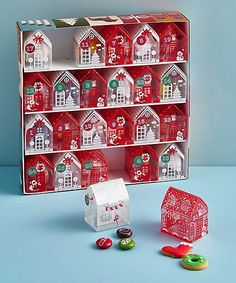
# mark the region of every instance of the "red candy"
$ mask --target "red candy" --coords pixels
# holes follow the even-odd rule
[[[97,247],[101,249],[107,249],[111,247],[112,245],[112,240],[109,238],[99,238],[96,242]]]

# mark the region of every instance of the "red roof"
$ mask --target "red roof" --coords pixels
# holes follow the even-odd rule
[[[164,108],[163,110],[159,112],[159,116],[162,117],[160,116],[165,116],[176,115],[185,116],[185,115],[177,106],[173,105],[169,105],[169,106]]]
[[[153,158],[155,159],[159,159],[158,158],[156,154],[151,147],[146,145],[141,145],[143,146],[136,146],[131,148],[127,148],[127,150],[132,157],[134,158],[141,155],[146,152]]]
[[[27,168],[35,166],[38,162],[42,163],[46,165],[50,168],[52,169],[54,168],[52,164],[49,160],[45,155],[38,155],[34,156],[29,159],[27,159],[26,164]]]
[[[78,122],[74,117],[74,116],[68,113],[62,113],[54,115],[54,118],[52,119],[53,123],[53,128],[56,128],[62,124],[60,123],[70,123],[72,124],[74,129],[78,129],[79,131],[80,127],[80,126]]]
[[[89,79],[91,77],[95,76],[97,80],[98,79],[100,80],[104,83],[106,83],[106,81],[103,76],[101,76],[99,72],[95,70],[90,70],[86,72],[86,73],[82,78],[82,82]]]
[[[153,77],[160,82],[160,81],[157,75],[153,70],[153,69],[148,66],[139,66],[141,67],[131,69],[130,72],[130,73],[134,80],[141,77],[148,72],[152,74]]]
[[[38,72],[34,73],[26,74],[25,77],[24,85],[26,86],[33,85],[36,81],[40,81],[46,85],[50,88],[52,88],[52,86],[49,80],[44,74]]]
[[[158,25],[158,29],[157,31],[160,38],[165,37],[167,35],[176,34],[177,40],[181,40],[185,38],[186,38],[186,36],[184,32],[174,23],[170,23],[168,25],[164,24],[162,24]]]
[[[163,208],[172,210],[183,214],[192,216],[192,215],[200,210],[202,210],[202,214],[204,214],[208,212],[208,208],[206,203],[199,197],[195,195],[189,193],[175,188],[170,186],[166,193],[161,206]]]
[[[121,34],[125,35],[131,42],[132,40],[132,39],[130,35],[123,27],[119,26],[107,26],[103,28],[101,32],[102,35],[106,41],[109,41],[113,39],[113,37],[120,33]]]
[[[108,163],[103,153],[99,150],[87,150],[89,151],[80,152],[76,153],[77,156],[81,163],[81,164],[87,161],[94,161],[92,160],[97,159],[100,160],[103,164],[104,162],[105,166],[108,166]]]
[[[132,124],[134,123],[133,120],[129,114],[122,108],[118,108],[116,109],[109,109],[103,112],[104,113],[104,117],[107,122],[107,123],[112,120],[116,119],[117,116],[124,116],[124,118],[128,121],[132,122]]]

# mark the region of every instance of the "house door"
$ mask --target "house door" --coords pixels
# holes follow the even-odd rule
[[[90,48],[84,49],[81,48],[81,64],[90,64],[91,58],[91,53]]]
[[[34,56],[34,66],[35,68],[39,68],[43,67],[43,56],[41,48],[40,50],[36,50]]]
[[[93,87],[89,90],[87,91],[87,95],[86,99],[88,100],[87,103],[88,103],[88,107],[97,107],[98,105],[97,106],[98,102],[98,88],[99,87],[95,86]]]
[[[152,86],[143,86],[143,91],[145,96],[144,99],[144,103],[148,103],[153,102],[152,99]]]
[[[124,144],[125,143],[125,139],[126,135],[125,127],[120,127],[122,128],[118,128],[117,131],[117,135],[119,139],[118,142],[118,144]]]
[[[168,170],[167,174],[168,178],[175,178],[176,176],[176,164],[173,162],[169,163],[168,164]]]
[[[147,129],[146,125],[138,125],[136,129],[136,140],[139,141],[145,141],[147,136]]]
[[[64,176],[64,188],[71,188],[72,186],[72,172],[66,172]]]
[[[147,61],[151,61],[151,47],[149,46],[144,46],[142,50],[143,51],[142,54],[142,61],[146,62]]]
[[[83,145],[85,146],[89,146],[93,144],[93,130],[89,130],[91,131],[84,131],[83,134]]]
[[[55,106],[58,107],[64,107],[65,105],[65,91],[57,92],[56,90],[55,97]]]
[[[169,58],[167,59],[175,61],[176,59],[177,53],[177,49],[175,44],[173,44],[169,46]]]
[[[125,91],[124,87],[118,87],[117,90],[116,103],[119,104],[124,104],[125,102]]]
[[[177,134],[177,126],[175,125],[171,125],[170,127],[169,140],[173,140],[172,141],[176,140]]]
[[[145,181],[149,181],[152,179],[150,178],[151,166],[148,164],[146,164],[142,166],[143,180]]]
[[[164,85],[163,83],[163,99],[167,99],[165,100],[172,99],[173,97],[173,92],[172,94],[173,90],[173,86],[172,83],[169,85]]]
[[[36,151],[40,151],[44,150],[44,135],[42,134],[38,134],[40,135],[36,135],[35,140],[35,149]]]
[[[42,92],[37,92],[35,95],[36,108],[38,112],[39,111],[43,110],[44,104],[44,97]]]
[[[72,132],[70,131],[66,131],[62,133],[62,150],[70,149],[70,147],[72,139]]]
[[[37,186],[36,187],[37,191],[46,191],[46,185],[45,178],[45,174],[44,172],[41,172],[37,173],[35,177],[36,177]]]
[[[90,184],[98,183],[99,181],[100,175],[101,177],[100,168],[95,168],[97,167],[91,169],[90,178]]]

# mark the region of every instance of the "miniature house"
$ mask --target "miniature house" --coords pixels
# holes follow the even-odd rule
[[[149,103],[158,102],[160,101],[159,97],[160,81],[157,75],[153,70],[153,69],[147,66],[143,67],[136,67],[133,69],[132,76],[134,80],[134,104],[138,104]]]
[[[40,73],[31,73],[26,75],[25,74],[24,91],[24,96],[25,112],[46,111],[52,110],[52,99],[51,95],[52,87],[49,81],[44,74]]]
[[[81,165],[78,159],[71,153],[66,153],[64,154],[63,154],[55,165],[54,171],[55,181],[54,180],[55,186],[55,190],[58,191],[75,190],[79,188],[80,188],[80,183],[81,183],[80,179],[81,175]]]
[[[47,151],[51,151],[53,150],[52,137],[53,129],[51,124],[47,118],[43,115],[38,114],[30,117],[29,123],[27,124],[26,129],[25,139],[26,153],[43,152]]]
[[[165,61],[182,61],[187,60],[187,37],[181,29],[174,23],[169,23],[167,24],[163,24],[158,26],[158,32],[160,39],[160,58],[162,62]]]
[[[82,171],[81,174],[81,188],[85,188],[92,184],[103,182],[108,180],[108,163],[105,156],[104,155],[100,150],[92,150],[84,152],[80,152],[77,154],[79,159],[81,162]]]
[[[140,28],[139,24],[138,26],[138,30],[136,30],[133,39],[133,62],[136,63],[142,63],[147,64],[145,63],[159,62],[159,46],[160,42],[159,37],[155,30],[150,26],[147,23]]]
[[[161,232],[176,238],[182,240],[189,242],[195,241],[204,236],[208,233],[208,209],[207,205],[200,197],[172,187],[170,187],[164,197],[161,207]]]
[[[184,154],[176,144],[170,144],[172,145],[168,145],[160,155],[159,158],[159,180],[164,181],[174,180],[179,179],[184,179],[185,177],[185,158]]]
[[[80,139],[81,148],[87,148],[91,147],[96,148],[103,147],[107,145],[107,124],[106,122],[98,112],[94,111],[85,111],[79,116],[80,130],[81,141]]]
[[[80,106],[80,85],[76,78],[69,72],[65,71],[56,79],[54,84],[53,85],[54,106],[54,109],[57,110],[68,109],[79,108]]]
[[[126,148],[125,155],[125,161],[126,171],[132,183],[133,182],[138,182],[157,181],[158,177],[158,173],[157,164],[158,166],[157,156],[150,146],[137,146],[133,148]]]
[[[108,80],[108,105],[111,106],[119,106],[133,104],[133,87],[134,83],[133,79],[127,71],[123,68],[119,68],[114,71],[114,73],[108,73],[107,78],[108,76],[107,82]]]
[[[55,115],[53,118],[53,149],[54,151],[61,150],[75,150],[79,148],[80,142],[80,136],[79,134],[80,126],[76,119],[70,114],[68,113],[63,113],[61,114]]]
[[[36,155],[36,156],[29,158],[26,160],[25,169],[25,192],[31,194],[29,193],[49,192],[54,191],[53,182],[53,166],[49,160],[43,155]]]
[[[32,32],[29,37],[25,40],[24,47],[24,66],[25,70],[42,70],[47,69],[50,67],[52,60],[52,45],[50,41],[46,35],[40,30],[35,30],[37,31]]]
[[[104,60],[104,48],[105,42],[102,36],[96,32],[96,30],[91,27],[78,27],[77,32],[74,37],[74,46],[75,60],[77,64],[87,66],[85,65],[90,65],[98,66],[105,65]]]
[[[106,26],[102,31],[102,33],[105,39],[106,49],[106,65],[118,65],[131,64],[132,62],[132,40],[130,36],[126,30],[121,26],[113,26],[112,28],[110,27],[106,28]]]
[[[140,107],[132,109],[129,109],[129,112],[128,112],[134,121],[134,143],[155,143],[160,140],[160,121],[159,117],[155,111],[151,108],[151,107],[148,106],[144,107]]]
[[[96,231],[100,231],[126,225],[130,224],[129,223],[129,196],[122,178],[118,178],[120,179],[116,179],[102,183],[96,184],[89,186],[86,192],[85,199],[85,221],[93,227]]]
[[[104,114],[105,119],[107,122],[107,144],[112,146],[117,145],[133,144],[133,134],[134,124],[132,119],[128,113],[123,109],[121,108],[117,108],[119,109],[111,109],[107,110]]]
[[[187,120],[186,116],[178,107],[174,105],[171,105],[166,107],[159,113],[161,126],[160,135],[160,141],[181,141],[186,139],[187,131]]]
[[[161,74],[161,85],[160,98],[161,102],[186,102],[187,90],[187,78],[185,74],[177,65],[173,64],[173,65],[168,66],[166,70],[163,71],[165,72]]]
[[[102,107],[107,106],[107,85],[105,79],[95,70],[89,70],[84,77],[82,81],[81,102],[81,108],[89,108]]]

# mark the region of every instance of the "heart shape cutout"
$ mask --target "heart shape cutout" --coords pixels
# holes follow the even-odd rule
[[[194,247],[190,244],[185,242],[181,242],[178,247],[166,246],[163,247],[161,251],[162,253],[163,254],[170,257],[178,258],[182,258],[186,256],[193,248]]]

